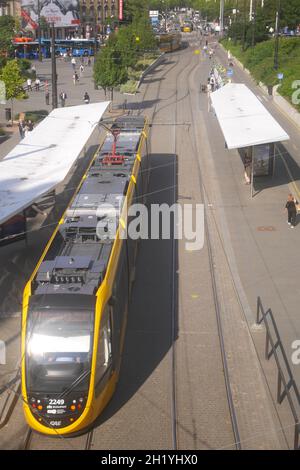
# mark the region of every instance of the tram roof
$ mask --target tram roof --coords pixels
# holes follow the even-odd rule
[[[246,147],[289,140],[289,136],[268,111],[253,92],[244,84],[229,83],[215,92],[211,93],[211,98],[214,109],[225,139],[228,149],[233,149]]]
[[[54,189],[57,185],[63,181],[81,153],[90,137],[97,126],[107,107],[110,102],[100,102],[87,105],[74,106],[55,109],[20,142],[0,163],[0,225],[28,207],[41,197]]]

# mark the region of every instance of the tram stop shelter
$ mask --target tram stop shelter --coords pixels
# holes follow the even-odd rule
[[[55,109],[23,139],[14,148],[0,163],[0,246],[21,239],[26,239],[26,210],[43,197],[54,192],[58,184],[63,182],[78,158],[86,153],[86,145],[99,124],[102,117],[110,102],[100,102],[96,103]]]
[[[268,111],[254,93],[245,84],[228,83],[223,87],[214,92],[210,95],[213,107],[225,139],[227,149],[244,149],[249,159],[251,167],[251,195],[253,198],[253,184],[255,176],[269,176],[274,174],[275,160],[275,143],[289,140],[289,136]]]

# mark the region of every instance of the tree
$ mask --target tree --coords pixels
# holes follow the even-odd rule
[[[6,91],[6,99],[11,100],[12,120],[13,122],[13,100],[16,99],[20,100],[25,98],[26,94],[23,89],[23,84],[24,82],[18,62],[16,59],[7,62],[5,66],[2,69],[0,73],[0,80],[4,82]]]
[[[115,41],[113,42],[109,42],[96,57],[94,68],[94,80],[97,85],[102,87],[106,92],[106,88],[107,89],[111,90],[111,98],[113,101],[113,91],[114,87],[118,86],[126,82],[127,78],[127,72],[122,60],[122,56],[120,52],[114,49]]]
[[[6,15],[4,16],[0,16],[0,55],[6,57],[8,57],[13,50],[13,46],[12,42],[14,35],[15,24],[15,20],[12,16]]]

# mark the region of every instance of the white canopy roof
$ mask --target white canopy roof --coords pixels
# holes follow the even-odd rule
[[[214,109],[228,147],[230,149],[240,148],[257,145],[282,141],[289,140],[289,136],[282,128],[263,105],[250,89],[243,84],[230,83],[211,94],[211,98]]]
[[[21,212],[42,196],[51,191],[65,178],[84,147],[108,106],[109,102],[100,102],[86,105],[67,107],[54,110],[8,154],[0,164],[0,224]]]

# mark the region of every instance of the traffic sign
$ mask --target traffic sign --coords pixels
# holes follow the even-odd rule
[[[227,75],[228,77],[232,77],[234,72],[233,71],[232,69],[227,69]]]

